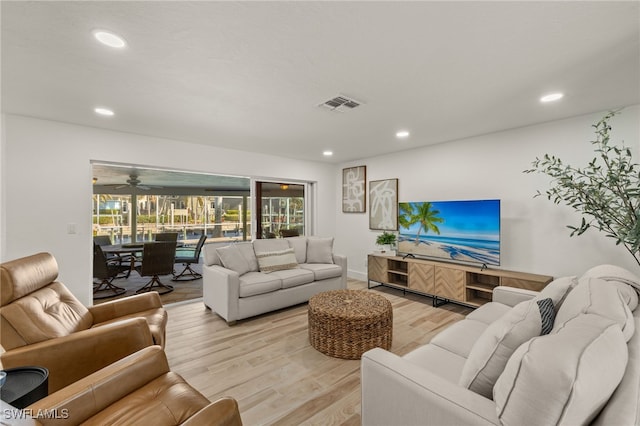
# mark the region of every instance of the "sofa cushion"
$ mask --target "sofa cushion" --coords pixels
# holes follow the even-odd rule
[[[252,242],[247,241],[245,242],[241,242],[235,243],[235,245],[243,256],[247,261],[249,267],[249,271],[255,272],[259,271],[258,263]]]
[[[556,311],[558,310],[571,290],[578,284],[578,280],[576,276],[568,276],[555,279],[541,290],[539,295],[535,298],[539,300],[548,298],[552,299]]]
[[[269,273],[274,271],[290,269],[299,267],[298,266],[293,248],[285,248],[287,249],[269,252],[261,252],[256,255],[258,262],[260,272]]]
[[[279,277],[259,272],[248,272],[241,276],[239,282],[240,280],[239,297],[248,297],[271,292],[276,291],[282,288],[282,281]]]
[[[435,345],[427,344],[419,347],[403,356],[403,359],[413,364],[430,371],[452,383],[457,383],[466,359],[454,353]]]
[[[627,304],[615,285],[611,283],[598,278],[584,277],[586,278],[580,278],[579,283],[569,294],[562,305],[557,314],[553,332],[555,332],[562,328],[570,320],[582,314],[596,314],[612,320],[619,324],[627,341],[630,339],[634,332],[635,328],[633,317],[631,312]]]
[[[317,263],[333,264],[333,237],[309,237],[307,241],[307,250],[306,263],[314,264]]]
[[[455,323],[433,337],[430,343],[438,346],[462,357],[467,358],[475,342],[488,326],[488,325],[482,322],[469,319],[465,319]]]
[[[640,425],[640,333],[636,332],[627,345],[629,357],[627,366],[622,380],[609,400],[606,405],[592,424],[596,426],[625,425]],[[640,329],[640,308],[634,312],[634,317],[636,326],[636,330]]]
[[[322,280],[332,278],[340,277],[342,274],[342,269],[339,265],[333,264],[311,264],[308,263],[299,265],[301,268],[312,271],[316,280]]]
[[[534,338],[523,344],[515,351],[495,385],[493,394],[498,417],[503,425],[519,425],[526,424],[530,426],[558,424],[576,425],[589,423],[607,402],[623,377],[628,357],[625,339],[617,323],[597,315],[583,314],[568,321],[565,326],[556,333]]]
[[[484,304],[467,315],[466,319],[474,320],[482,322],[488,325],[492,323],[504,315],[512,309],[512,307],[499,303],[493,302],[489,302]]]
[[[300,268],[295,268],[297,269],[281,270],[275,271],[270,274],[277,277],[282,280],[282,288],[289,288],[310,283],[314,281],[314,275],[312,271],[307,270]]]
[[[297,262],[300,264],[306,262],[307,252],[307,236],[298,236],[296,237],[287,237],[286,239],[290,247],[293,248],[295,253]]]
[[[549,318],[541,314],[542,310],[536,300],[532,299],[518,304],[500,318],[488,326],[473,345],[460,376],[459,384],[491,400],[494,385],[514,351],[523,343],[541,334],[543,327],[543,318]],[[548,298],[540,302],[553,312],[553,302]],[[547,333],[551,330],[553,323],[547,323],[546,329]]]
[[[288,243],[286,239],[258,239],[253,241],[253,246],[256,256],[260,253],[266,252],[270,252],[284,250],[290,248]]]
[[[613,265],[605,265],[607,264],[594,267],[585,272],[583,277],[593,277],[602,279],[609,282],[613,282],[619,289],[626,300],[631,311],[634,311],[638,305],[638,295],[640,292],[640,278],[629,271],[623,268]]]
[[[203,263],[208,266],[215,265],[221,265],[221,261],[218,255],[215,244],[206,244],[203,248]]]
[[[231,244],[223,247],[216,248],[216,251],[221,261],[223,267],[232,270],[236,272],[240,275],[246,274],[250,270],[249,263],[235,244]]]

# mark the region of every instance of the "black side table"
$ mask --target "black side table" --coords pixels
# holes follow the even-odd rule
[[[46,368],[34,366],[26,366],[3,370],[7,373],[5,384],[0,389],[0,399],[18,409],[22,409],[48,395],[48,371]]]

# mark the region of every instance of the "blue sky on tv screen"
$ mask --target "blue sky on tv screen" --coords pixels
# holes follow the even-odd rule
[[[438,211],[437,216],[443,218],[444,222],[436,224],[440,231],[439,237],[491,240],[500,241],[500,200],[466,200],[464,201],[441,201],[431,202],[433,211]],[[414,236],[418,231],[420,224],[416,223],[408,228],[400,227],[401,234]],[[439,236],[430,230],[426,235]],[[424,204],[421,202],[412,202],[413,205]],[[425,235],[424,229],[420,234]]]

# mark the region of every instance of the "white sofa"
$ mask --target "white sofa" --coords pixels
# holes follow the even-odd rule
[[[346,288],[347,278],[347,258],[333,253],[333,238],[299,236],[279,239],[266,239],[235,243],[222,247],[207,244],[204,248],[203,277],[203,296],[204,304],[231,324],[243,319],[308,301],[310,297],[320,292]]]
[[[601,265],[590,270],[581,277],[565,277],[554,280],[540,293],[506,287],[496,287],[492,300],[432,338],[431,342],[401,357],[379,348],[366,352],[361,359],[362,387],[362,425],[527,425],[640,425],[640,309],[638,305],[640,279],[629,271],[609,265]],[[541,335],[545,328],[550,333]]]

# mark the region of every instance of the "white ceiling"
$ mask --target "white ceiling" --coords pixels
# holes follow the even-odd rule
[[[2,108],[4,112],[211,145],[317,161],[342,162],[480,134],[640,103],[640,2],[554,2],[416,2],[314,1],[302,2],[183,2],[179,1],[155,2],[12,2],[2,1]],[[90,32],[98,27],[116,32],[129,42],[125,50],[114,50],[96,43]],[[363,102],[359,108],[339,114],[316,106],[341,93]],[[556,104],[540,104],[537,98],[550,91],[563,91],[566,97]],[[111,107],[117,114],[109,119],[93,114],[95,106]],[[410,139],[398,142],[394,135],[399,128],[411,131]],[[331,160],[321,157],[326,148],[336,152]]]

